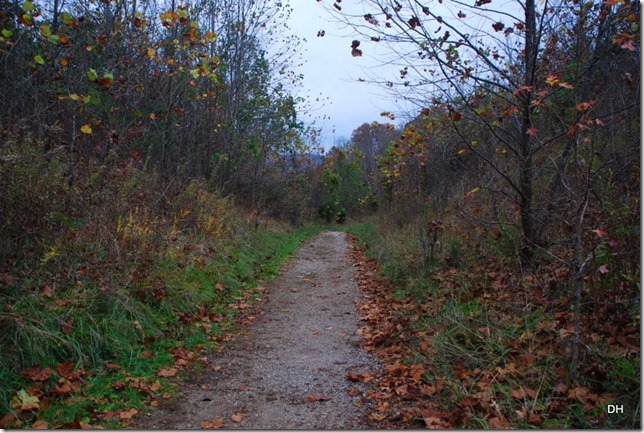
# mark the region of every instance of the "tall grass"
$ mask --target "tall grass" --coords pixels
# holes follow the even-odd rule
[[[100,368],[113,358],[134,353],[150,342],[163,338],[202,341],[195,330],[187,331],[177,324],[181,318],[195,314],[200,308],[215,309],[226,307],[245,288],[275,273],[282,262],[314,229],[292,230],[288,225],[275,223],[267,227],[255,227],[229,198],[222,198],[200,179],[183,185],[176,181],[166,184],[153,173],[145,173],[126,162],[107,161],[75,166],[75,179],[69,178],[68,167],[60,153],[45,154],[26,137],[0,149],[0,289],[0,412],[10,412],[10,401],[15,392],[28,385],[19,372],[33,366],[46,367],[69,361],[90,368]]]

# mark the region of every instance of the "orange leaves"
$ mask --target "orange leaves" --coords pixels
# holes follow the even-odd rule
[[[199,426],[203,429],[220,429],[224,427],[225,425],[224,421],[221,419],[217,419],[210,421],[211,420],[202,421]]]
[[[158,371],[156,375],[159,377],[162,377],[167,378],[176,376],[177,372],[177,369],[173,367],[164,366]]]
[[[119,419],[122,420],[131,420],[138,412],[138,410],[134,408],[131,409],[126,411],[121,411],[119,414]]]
[[[537,392],[529,388],[528,388],[520,387],[522,388],[511,390],[510,395],[514,398],[518,400],[531,399],[535,398],[537,396]]]
[[[230,420],[236,423],[240,423],[245,418],[245,414],[241,413],[236,413],[232,415],[231,414]]]

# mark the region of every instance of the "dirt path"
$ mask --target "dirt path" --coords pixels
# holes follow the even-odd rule
[[[360,299],[353,268],[349,259],[350,246],[343,232],[324,232],[304,245],[276,279],[268,286],[267,295],[260,306],[254,324],[220,353],[211,354],[208,358],[222,368],[218,371],[208,371],[180,389],[180,394],[165,407],[141,416],[138,427],[144,429],[198,429],[203,421],[223,420],[224,428],[263,429],[347,429],[366,428],[361,397],[364,385],[347,380],[347,375],[377,370],[377,362],[360,347],[360,339],[356,334],[359,323],[354,304]]]

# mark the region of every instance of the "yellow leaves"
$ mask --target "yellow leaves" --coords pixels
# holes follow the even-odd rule
[[[570,90],[574,88],[575,87],[569,84],[570,83],[560,81],[558,77],[555,75],[548,75],[545,81],[546,83],[552,87],[556,85]]]
[[[476,187],[465,194],[466,199],[467,198],[471,196],[481,190],[480,189],[479,187]]]
[[[83,124],[85,125],[81,126],[80,131],[85,134],[92,134],[92,127],[88,124]]]
[[[147,48],[146,53],[146,57],[150,59],[154,59],[156,56],[156,50],[153,48]]]
[[[13,398],[11,401],[11,408],[17,410],[24,410],[22,411],[31,410],[40,410],[40,403],[38,397],[33,396],[27,393],[27,391],[21,388]]]
[[[35,57],[34,55],[34,60],[37,64],[42,65],[46,62],[45,61],[41,55],[36,55]]]
[[[22,8],[25,12],[29,12],[34,11],[35,8],[33,3],[30,1],[25,1],[22,6]]]
[[[553,86],[559,82],[559,79],[554,75],[549,75],[546,79],[545,81],[547,85]]]
[[[52,35],[50,26],[45,24],[44,24],[39,27],[39,28],[41,35],[45,37],[48,37]]]
[[[60,245],[52,245],[47,253],[45,253],[45,254],[41,260],[41,263],[44,264],[48,262],[59,255],[58,249]]]

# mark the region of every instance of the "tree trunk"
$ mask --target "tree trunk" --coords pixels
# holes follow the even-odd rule
[[[534,210],[532,206],[533,198],[533,158],[532,137],[529,130],[532,126],[532,118],[533,110],[531,106],[531,99],[532,91],[528,90],[526,94],[523,103],[521,154],[519,180],[520,196],[520,215],[523,239],[520,255],[521,263],[525,271],[530,271],[534,268],[535,254],[535,248],[539,244],[536,234]],[[525,9],[525,27],[526,31],[524,52],[525,56],[524,86],[532,86],[534,82],[538,49],[538,40],[537,36],[535,2],[534,0],[526,0]]]

